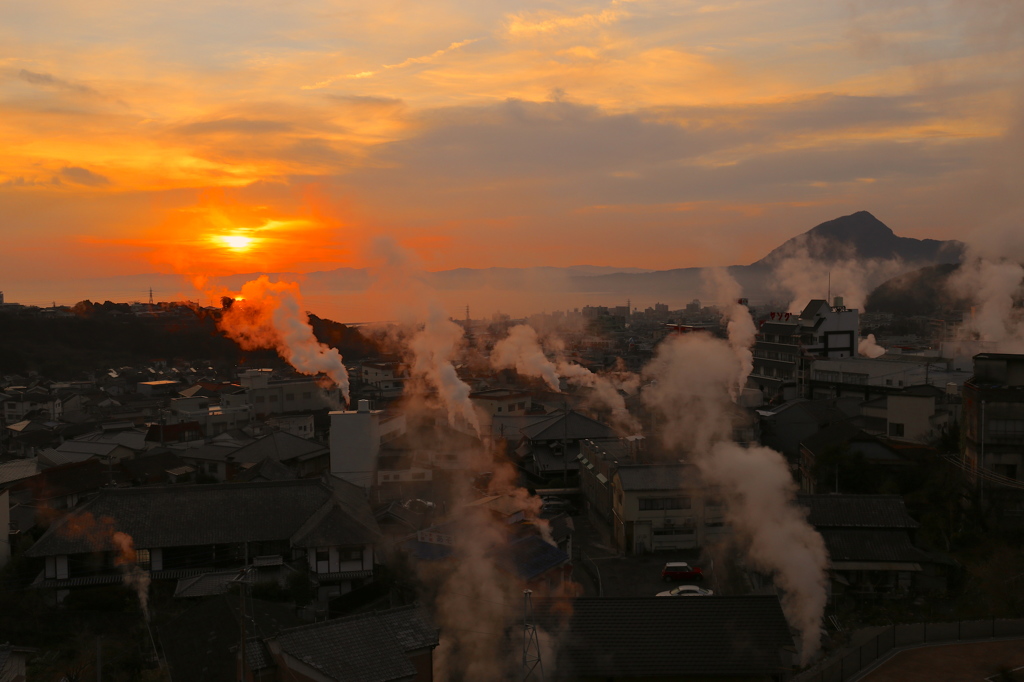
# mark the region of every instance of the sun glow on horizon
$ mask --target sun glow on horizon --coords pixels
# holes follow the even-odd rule
[[[249,250],[254,244],[254,239],[248,236],[235,234],[237,235],[219,235],[217,238],[222,245],[232,250],[241,252]]]

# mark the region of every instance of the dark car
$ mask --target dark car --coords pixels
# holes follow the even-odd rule
[[[685,562],[669,562],[664,565],[662,572],[662,577],[665,582],[687,580],[703,580],[703,576],[702,569],[691,565]]]

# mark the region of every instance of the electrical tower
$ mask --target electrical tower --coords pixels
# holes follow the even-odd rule
[[[151,308],[154,304],[153,295],[153,291],[151,287],[149,290],[149,305]]]
[[[544,678],[540,646],[535,623],[533,622],[532,599],[532,591],[527,589],[523,591],[524,597],[524,632],[522,662],[523,680],[534,679],[534,671],[536,671],[536,678],[542,682]]]

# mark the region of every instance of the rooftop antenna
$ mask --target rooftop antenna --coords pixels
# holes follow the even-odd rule
[[[154,303],[153,296],[153,291],[151,287],[149,289],[149,306],[153,307]]]
[[[523,680],[531,679],[535,670],[537,670],[539,680],[543,682],[544,678],[540,647],[535,623],[533,621],[532,602],[531,597],[532,591],[528,589],[523,591],[524,597],[524,637],[522,661]]]
[[[831,296],[831,292],[830,281],[831,273],[832,272],[828,271],[828,288],[827,299],[830,305],[832,300]]]

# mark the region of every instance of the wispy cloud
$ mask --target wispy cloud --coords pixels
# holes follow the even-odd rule
[[[449,53],[476,42],[481,39],[475,38],[452,43],[447,47],[426,55],[408,58],[398,63],[382,65],[379,70],[361,72],[333,77],[312,85],[302,86],[302,89],[319,89],[327,87],[340,80],[347,79],[362,79],[372,77],[385,70],[400,69],[414,65],[430,63]]]
[[[66,166],[60,170],[59,175],[62,180],[79,185],[91,187],[104,187],[111,184],[110,180],[106,177],[82,167]]]
[[[88,86],[72,82],[55,77],[50,74],[33,72],[26,69],[21,69],[18,74],[19,79],[34,85],[75,92],[90,95],[100,95],[96,90]]]
[[[574,15],[530,14],[523,13],[508,16],[506,23],[506,29],[511,36],[518,37],[526,37],[560,32],[566,30],[582,28],[592,28],[609,25],[617,22],[627,14],[621,10],[605,9],[600,12]]]

